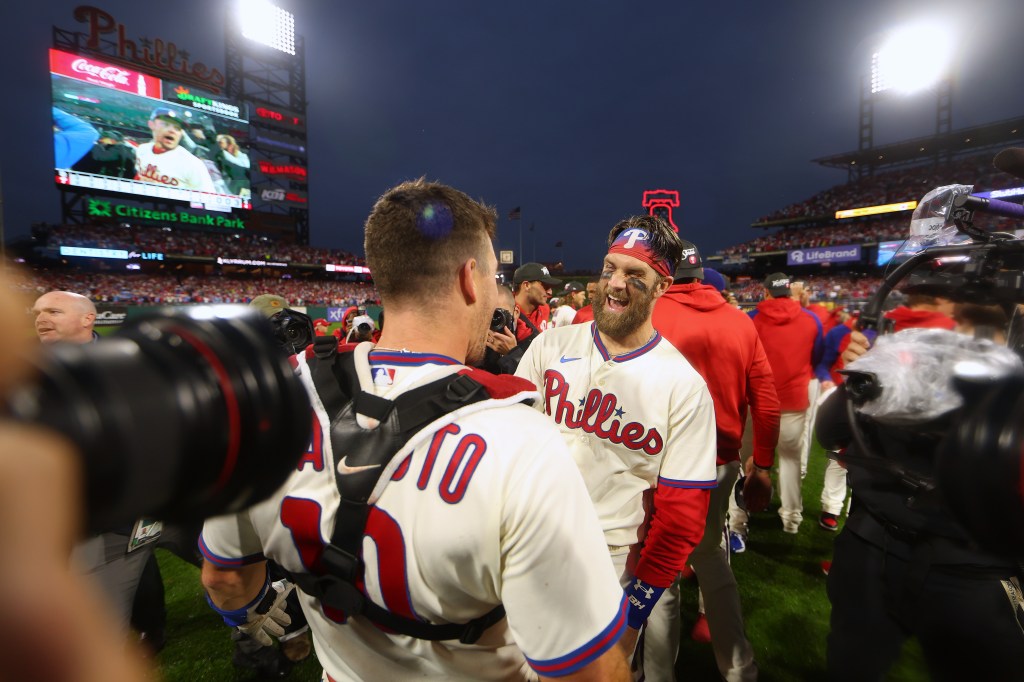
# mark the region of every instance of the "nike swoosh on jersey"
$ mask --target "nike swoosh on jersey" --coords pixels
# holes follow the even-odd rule
[[[337,466],[337,470],[340,475],[349,475],[381,467],[380,464],[367,465],[350,467],[346,465],[347,456],[344,456],[339,462]]]
[[[560,358],[560,363],[565,363],[575,361],[580,359],[582,358],[576,357],[567,358],[563,354]]]

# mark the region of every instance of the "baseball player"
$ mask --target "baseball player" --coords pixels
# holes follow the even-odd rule
[[[166,185],[172,187],[214,193],[216,189],[205,163],[180,145],[184,131],[185,123],[181,113],[172,108],[160,106],[154,109],[148,122],[154,140],[141,144],[136,150],[136,180]]]
[[[445,377],[466,375],[479,382],[487,398],[442,415],[402,444],[382,471],[361,538],[361,594],[392,616],[418,624],[464,624],[503,605],[507,615],[488,627],[473,644],[454,640],[433,641],[400,634],[299,592],[326,680],[517,680],[571,676],[575,680],[625,680],[630,676],[617,642],[625,629],[626,604],[583,482],[555,427],[521,401],[538,397],[532,386],[511,376],[499,378],[465,366],[480,360],[496,300],[493,211],[449,187],[420,180],[394,187],[378,201],[366,224],[365,250],[389,318],[378,345],[362,343],[351,354],[361,393],[352,410],[329,415],[305,354],[294,359],[296,370],[311,393],[314,429],[310,448],[285,486],[269,500],[239,515],[208,520],[202,535],[203,579],[212,604],[226,621],[252,631],[275,632],[280,613],[263,565],[271,557],[291,573],[325,574],[325,538],[335,538],[344,480],[376,465],[357,465],[352,459],[360,444],[393,424],[367,418],[359,405],[384,403]],[[340,452],[333,443],[338,428],[354,434],[345,443],[356,444]],[[406,264],[414,257],[421,266],[414,281]],[[448,323],[441,329],[434,322],[439,305]]]
[[[630,602],[629,631],[622,641],[628,653],[663,591],[672,584],[704,532],[709,489],[715,487],[715,425],[712,401],[704,380],[669,342],[656,332],[651,321],[653,303],[667,291],[682,247],[677,236],[659,218],[640,216],[622,221],[613,228],[593,306],[595,322],[550,329],[535,340],[518,367],[517,374],[536,383],[543,399],[537,404],[558,426],[584,478],[604,530],[605,540]],[[678,639],[673,650],[654,660],[643,651],[643,672],[649,680],[671,679]],[[645,518],[652,501],[654,513]]]

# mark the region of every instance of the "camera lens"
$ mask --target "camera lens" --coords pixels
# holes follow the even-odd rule
[[[510,312],[501,308],[496,308],[492,316],[492,320],[490,324],[490,330],[496,332],[504,331],[506,328],[511,330],[514,318]]]
[[[83,453],[88,529],[99,532],[142,515],[170,521],[196,521],[212,515],[240,510],[268,496],[283,482],[308,444],[311,425],[309,401],[303,386],[274,340],[272,330],[260,313],[246,306],[170,308],[130,322],[111,337],[94,344],[76,345],[59,344],[47,347],[39,363],[39,380],[11,396],[8,405],[13,417],[48,426],[67,436]]]

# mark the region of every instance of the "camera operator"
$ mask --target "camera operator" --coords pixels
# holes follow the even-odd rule
[[[1024,635],[1020,622],[1020,565],[980,549],[953,516],[934,484],[936,454],[959,410],[954,404],[933,409],[933,403],[952,393],[952,364],[961,357],[995,365],[1014,355],[1002,347],[944,330],[912,329],[883,338],[870,354],[865,335],[855,331],[843,358],[851,375],[821,407],[816,430],[821,444],[828,450],[847,449],[842,456],[855,495],[849,517],[835,544],[834,560],[827,581],[832,610],[826,658],[830,680],[881,679],[900,653],[904,641],[912,635],[919,639],[929,671],[935,680],[973,679],[1000,680],[1019,679],[1024,655]],[[901,390],[915,401],[905,411],[881,407],[881,401]],[[889,355],[891,371],[877,370]],[[849,404],[858,411],[851,423]]]
[[[352,326],[346,338],[346,343],[360,343],[374,340],[375,323],[370,315],[361,314],[352,319]]]
[[[159,524],[152,533],[147,530],[152,527],[141,523],[134,528],[130,525],[111,529],[87,539],[78,544],[72,553],[73,564],[100,587],[119,615],[121,631],[127,633],[132,612],[132,606],[143,571],[152,553],[152,543],[159,535]],[[40,296],[33,305],[36,333],[41,343],[87,344],[96,342],[99,338],[94,329],[96,306],[86,297],[76,293],[64,291],[51,291]]]
[[[69,565],[68,556],[81,531],[81,463],[70,442],[50,432],[5,420],[0,423],[0,560],[0,603],[4,604],[0,622],[0,680],[27,682],[62,680],[70,682],[97,682],[104,680],[135,682],[147,679],[144,664],[133,647],[127,647],[111,608],[81,574]],[[0,313],[14,328],[0,336],[0,396],[24,380],[29,364],[21,359],[33,353],[21,302],[10,296],[0,301]],[[52,291],[39,299],[44,303],[79,299],[56,296]],[[36,323],[42,328],[54,329],[61,325]],[[0,283],[9,292],[6,281]]]
[[[486,344],[487,348],[481,367],[495,374],[514,374],[529,342],[522,344],[517,342],[514,331],[520,317],[520,313],[511,290],[501,284],[497,284],[497,307],[487,334]]]

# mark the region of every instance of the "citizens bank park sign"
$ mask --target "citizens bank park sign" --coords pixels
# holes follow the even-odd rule
[[[171,223],[228,229],[244,230],[246,226],[242,219],[234,216],[223,214],[196,214],[184,211],[169,211],[153,210],[131,205],[89,198],[86,211],[88,216],[94,218],[125,218],[150,222]]]

